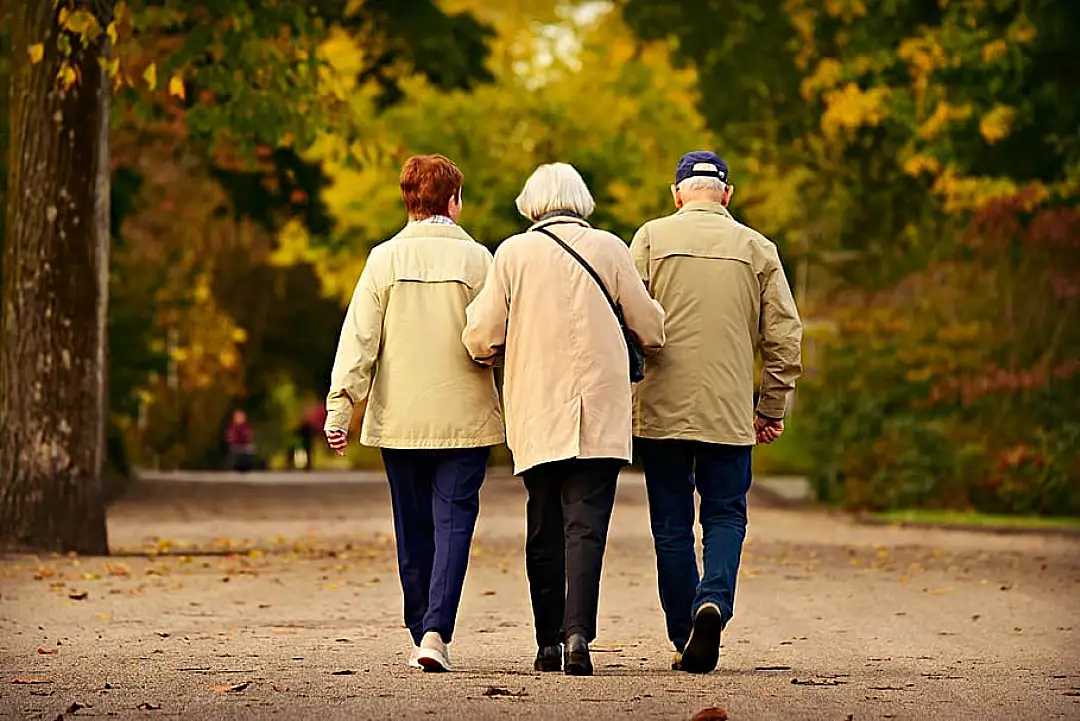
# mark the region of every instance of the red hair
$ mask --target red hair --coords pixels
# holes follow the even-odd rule
[[[450,197],[459,197],[464,176],[454,163],[443,155],[437,155],[414,156],[408,159],[402,169],[400,180],[400,188],[407,212],[411,218],[421,219],[435,215],[447,215]]]

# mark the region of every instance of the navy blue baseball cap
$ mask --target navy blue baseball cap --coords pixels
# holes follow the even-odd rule
[[[686,154],[680,159],[676,169],[675,180],[676,185],[691,177],[709,177],[718,179],[724,183],[728,183],[728,168],[724,160],[711,151],[693,151]]]

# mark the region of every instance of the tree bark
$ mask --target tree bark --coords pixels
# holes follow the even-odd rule
[[[0,305],[0,545],[95,554],[108,553],[102,480],[107,412],[105,387],[108,230],[107,112],[109,87],[102,64],[106,43],[104,32],[92,43],[73,37],[71,61],[78,81],[65,91],[56,80],[64,59],[56,43],[61,30],[54,0],[19,0],[11,13],[13,64],[10,101],[10,158]],[[89,0],[78,4],[94,12],[103,28],[108,24],[112,2]],[[30,49],[41,43],[45,55],[35,63]]]

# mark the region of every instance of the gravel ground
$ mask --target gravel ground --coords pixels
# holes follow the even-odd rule
[[[375,719],[406,718],[474,719],[619,718],[687,719],[707,707],[723,707],[732,719],[1080,719],[1080,540],[1074,537],[1000,535],[862,526],[821,511],[772,507],[766,497],[752,497],[749,538],[741,577],[736,619],[727,630],[720,670],[704,678],[673,673],[655,588],[655,571],[641,477],[627,473],[616,505],[602,591],[600,635],[593,647],[598,676],[584,679],[532,673],[532,628],[522,556],[524,496],[517,482],[498,473],[488,480],[452,656],[455,673],[429,676],[403,666],[410,643],[401,623],[386,484],[372,474],[291,476],[168,476],[142,482],[110,512],[111,558],[9,556],[0,560],[0,717],[9,718]]]

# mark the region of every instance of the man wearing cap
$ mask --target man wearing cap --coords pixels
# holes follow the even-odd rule
[[[736,221],[727,208],[733,193],[726,163],[711,151],[688,152],[679,162],[672,191],[677,213],[644,224],[630,246],[638,269],[651,294],[666,311],[667,346],[646,361],[645,380],[637,385],[634,408],[635,447],[644,466],[661,601],[669,637],[677,650],[673,668],[694,673],[710,673],[718,664],[721,633],[733,614],[736,580],[746,528],[746,497],[751,481],[751,451],[755,442],[772,443],[783,433],[785,412],[801,367],[801,322],[775,245],[756,231]],[[694,490],[700,495],[699,516],[703,531],[703,577],[699,577],[694,534]],[[755,409],[755,354],[760,351],[763,363],[762,381]]]

